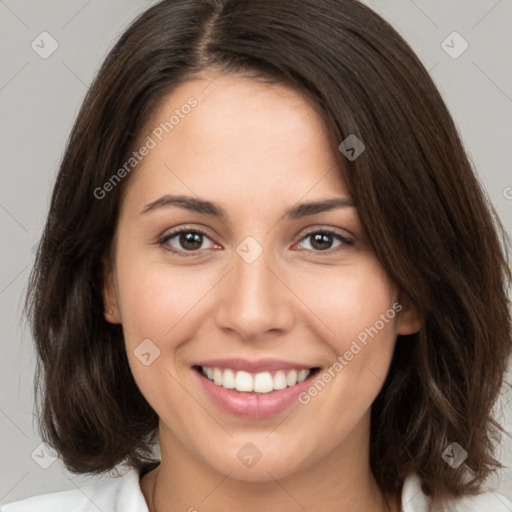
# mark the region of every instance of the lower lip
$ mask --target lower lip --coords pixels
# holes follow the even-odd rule
[[[311,384],[311,375],[303,381],[293,386],[263,394],[243,392],[218,386],[211,381],[199,371],[193,370],[199,380],[207,393],[216,404],[224,411],[237,416],[247,417],[253,419],[259,419],[264,418],[278,414],[286,410],[294,403],[298,403],[298,396],[308,388]]]

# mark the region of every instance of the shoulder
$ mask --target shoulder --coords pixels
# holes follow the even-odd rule
[[[147,506],[139,484],[139,472],[135,469],[131,469],[122,476],[99,481],[91,484],[84,485],[79,488],[64,491],[42,494],[0,506],[0,512],[96,512],[100,511],[105,512],[148,512]]]
[[[451,502],[447,512],[480,512],[484,511],[501,512],[512,512],[512,502],[504,496],[496,492],[488,491],[475,496],[467,496],[458,498],[454,498]],[[402,491],[402,512],[429,512],[428,506],[429,502],[428,497],[423,493],[419,476],[415,474],[411,474],[405,480]]]

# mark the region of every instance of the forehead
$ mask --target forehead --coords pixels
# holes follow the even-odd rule
[[[129,193],[149,202],[164,193],[181,193],[230,198],[236,198],[242,194],[247,201],[266,198],[280,199],[285,195],[297,201],[306,194],[317,196],[348,195],[342,175],[343,166],[336,142],[328,130],[316,106],[307,98],[281,84],[270,84],[234,75],[204,76],[182,83],[160,101],[139,137],[141,143],[149,137],[154,141],[154,146],[138,164],[128,185]]]

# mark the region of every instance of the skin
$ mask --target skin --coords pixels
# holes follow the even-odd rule
[[[105,268],[105,302],[108,322],[122,323],[130,367],[139,388],[158,415],[162,465],[141,478],[141,488],[151,511],[293,511],[388,510],[369,466],[370,408],[388,372],[397,334],[415,333],[421,326],[419,314],[405,302],[375,256],[354,206],[347,206],[295,220],[280,220],[285,211],[298,203],[337,197],[350,198],[343,176],[343,158],[312,103],[286,86],[260,83],[240,76],[203,74],[199,79],[180,84],[158,107],[141,136],[141,141],[193,95],[199,104],[139,163],[124,191],[110,262]],[[256,420],[234,416],[219,409],[200,386],[191,366],[195,361],[224,357],[275,358],[329,368],[365,327],[371,326],[397,301],[404,307],[308,405],[295,404],[281,414]],[[165,194],[183,194],[207,199],[222,206],[230,217],[225,221],[171,205],[141,214],[145,206]],[[170,248],[187,253],[178,236],[159,245],[162,236],[182,227],[207,231],[192,255],[184,258],[165,250]],[[235,250],[248,235],[254,238],[264,251],[253,263],[247,263]],[[146,367],[133,352],[148,337],[160,349],[160,356]],[[251,468],[242,464],[236,454],[248,441],[256,445],[263,457]],[[333,231],[351,240],[352,244],[341,243],[334,235],[321,248],[310,235],[321,229]],[[389,510],[400,510],[399,499]]]

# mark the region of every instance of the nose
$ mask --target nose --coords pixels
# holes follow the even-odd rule
[[[278,335],[290,329],[293,323],[293,294],[287,285],[285,277],[276,264],[270,259],[269,251],[264,250],[252,263],[235,252],[233,259],[233,268],[222,281],[222,286],[218,289],[219,304],[215,314],[216,323],[219,328],[225,331],[235,332],[239,338],[248,341],[257,341],[272,335]]]

